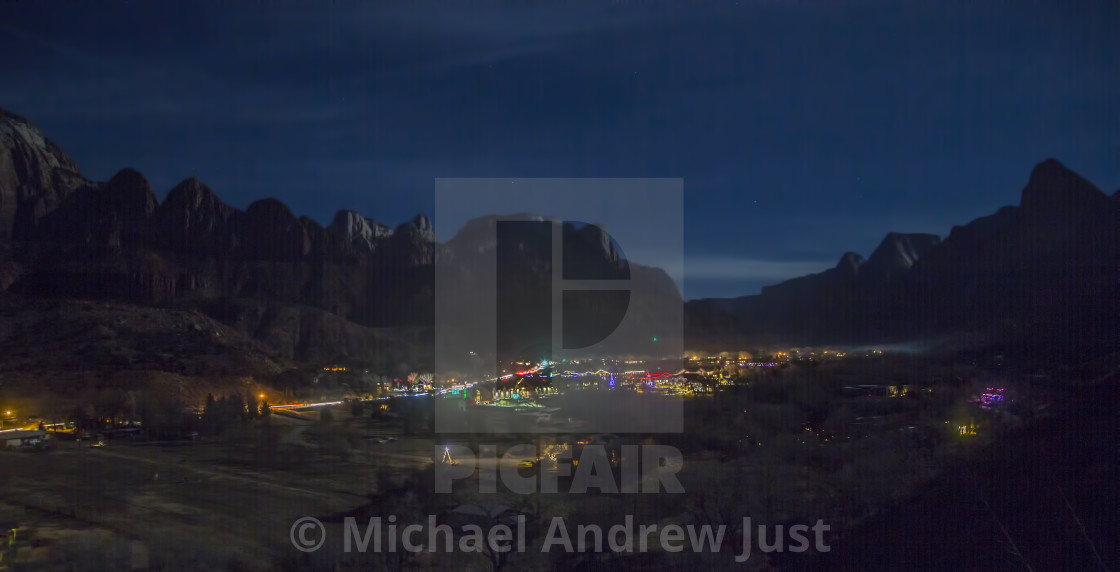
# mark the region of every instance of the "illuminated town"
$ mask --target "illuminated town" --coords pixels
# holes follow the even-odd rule
[[[1118,0],[1055,2],[748,0],[445,2],[394,1],[168,2],[0,2],[0,520],[0,572],[467,572],[1120,571],[1120,61]]]

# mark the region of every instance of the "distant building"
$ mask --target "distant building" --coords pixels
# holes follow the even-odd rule
[[[48,431],[16,429],[17,430],[0,431],[0,449],[13,449],[30,446],[38,446],[50,438]]]

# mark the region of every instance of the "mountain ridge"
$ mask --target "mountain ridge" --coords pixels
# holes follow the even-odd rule
[[[440,255],[444,260],[467,259],[483,245],[469,244],[470,228],[487,225],[484,216],[444,243],[438,243],[431,220],[423,213],[392,227],[352,210],[341,209],[325,227],[308,216],[299,216],[275,197],[256,200],[243,210],[225,203],[218,193],[194,176],[181,180],[159,201],[147,179],[133,168],[122,168],[107,182],[90,181],[76,174],[80,183],[62,193],[22,185],[25,196],[40,193],[58,198],[27,225],[23,234],[5,243],[0,256],[0,281],[4,295],[32,299],[82,299],[199,311],[276,350],[278,359],[301,363],[354,360],[392,368],[402,362],[427,363],[431,368],[435,259]],[[620,255],[598,226],[579,230],[578,262],[591,269],[617,266]],[[634,265],[632,269],[655,285],[671,304],[681,304],[679,293],[663,271]],[[48,154],[15,144],[0,151],[21,156],[20,164],[40,162],[38,171],[50,171],[55,163],[77,167],[66,159],[41,159]],[[12,130],[47,145],[37,128],[14,115],[4,115]],[[468,268],[461,277],[477,282],[485,277]],[[548,267],[543,255],[529,265]]]
[[[392,228],[354,210],[340,209],[325,227],[274,198],[256,200],[243,210],[231,206],[206,184],[191,176],[172,187],[161,203],[142,174],[126,167],[104,183],[85,179],[74,161],[23,118],[0,109],[0,241],[0,285],[5,295],[116,300],[138,304],[197,309],[281,350],[278,358],[304,362],[346,358],[385,362],[402,358],[344,340],[363,328],[384,333],[396,328],[432,330],[435,261],[466,261],[489,247],[479,230],[488,224],[483,216],[440,244],[430,220],[423,213]],[[684,303],[688,344],[840,343],[983,331],[1009,337],[1040,335],[1045,328],[1070,336],[1079,332],[1104,332],[1103,321],[1120,317],[1117,306],[1120,262],[1120,191],[1110,196],[1055,159],[1046,159],[1033,167],[1018,204],[952,228],[944,239],[933,234],[890,232],[866,258],[854,252],[844,253],[833,268],[764,287],[758,295],[684,302],[659,270],[632,265],[643,279],[655,281],[660,303]],[[600,228],[569,229],[582,246],[564,267],[608,275],[617,271],[620,254]],[[528,264],[547,268],[542,255]]]
[[[0,282],[4,296],[28,299],[85,299],[201,311],[279,349],[278,359],[317,362],[339,358],[386,362],[407,357],[382,355],[387,328],[404,332],[427,325],[434,232],[426,216],[420,215],[386,233],[382,224],[370,237],[378,242],[378,250],[355,248],[352,237],[295,214],[275,197],[256,200],[243,211],[228,204],[211,188],[192,175],[175,184],[160,202],[146,178],[133,168],[121,168],[107,182],[92,181],[82,175],[77,163],[22,116],[0,109],[0,262]],[[366,339],[370,344],[349,344],[349,339]],[[389,274],[402,280],[387,281]]]
[[[1055,159],[1046,159],[1033,167],[1018,204],[952,228],[945,241],[933,235],[904,235],[890,232],[867,260],[855,253],[846,253],[836,267],[763,288],[760,294],[731,298],[710,298],[686,302],[689,338],[700,344],[718,344],[720,335],[745,344],[781,341],[785,343],[895,341],[939,334],[984,332],[1002,338],[1045,338],[1067,346],[1087,332],[1109,340],[1116,337],[1102,325],[1109,319],[1120,318],[1120,253],[1120,202]]]

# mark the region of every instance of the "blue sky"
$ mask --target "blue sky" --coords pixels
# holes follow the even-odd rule
[[[126,165],[144,172],[160,197],[185,176],[198,176],[235,207],[269,195],[326,224],[337,209],[350,208],[392,225],[432,209],[435,177],[679,177],[685,179],[685,297],[752,294],[765,284],[829,267],[848,249],[867,256],[888,231],[948,233],[950,227],[1016,202],[1033,164],[1054,156],[1110,193],[1120,186],[1120,57],[1114,35],[1120,14],[1117,2],[820,1],[770,0],[729,2],[643,1],[495,2],[491,1],[249,2],[106,2],[9,2],[0,21],[0,44],[6,63],[0,105],[30,118],[76,159],[89,176],[104,180]]]

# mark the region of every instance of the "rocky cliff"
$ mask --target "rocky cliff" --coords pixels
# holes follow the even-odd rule
[[[446,244],[437,244],[432,222],[423,214],[392,228],[352,210],[339,210],[327,227],[297,214],[277,199],[263,198],[241,210],[224,203],[216,192],[192,176],[173,186],[161,203],[143,174],[124,168],[105,183],[83,179],[76,165],[24,119],[4,113],[5,133],[16,134],[0,141],[0,157],[11,157],[0,180],[23,200],[14,203],[12,220],[25,220],[17,234],[0,239],[0,283],[6,296],[31,300],[89,300],[141,307],[200,312],[261,343],[283,361],[314,363],[343,360],[382,364],[431,361],[434,311],[434,264],[438,255],[467,284],[481,280],[476,257],[495,248],[476,233],[494,220],[475,220]],[[634,278],[656,287],[656,302],[636,297],[633,307],[645,318],[636,327],[669,335],[681,328],[659,326],[657,319],[666,304],[680,308],[680,294],[664,271],[629,264],[604,231],[595,226],[565,228],[565,278]],[[550,232],[519,253],[519,263],[540,272],[532,279],[551,280]],[[599,303],[572,299],[565,305],[573,323],[590,324],[609,319]],[[508,303],[505,309],[515,314],[532,309]],[[477,309],[477,300],[463,299],[456,305]]]
[[[377,363],[431,360],[435,260],[448,264],[467,285],[478,279],[478,256],[496,247],[482,230],[493,220],[474,220],[445,244],[437,243],[431,222],[423,214],[393,228],[354,211],[340,210],[326,227],[267,197],[242,210],[229,206],[204,183],[189,177],[171,189],[161,203],[142,173],[124,168],[105,183],[85,179],[75,162],[22,117],[0,110],[0,290],[8,300],[84,299],[172,311],[199,312],[259,343],[277,359],[306,364],[343,359]],[[1029,176],[1019,204],[954,228],[944,240],[929,234],[890,233],[867,258],[846,252],[834,268],[764,288],[758,296],[694,301],[684,305],[688,345],[756,343],[854,342],[902,339],[963,331],[1052,340],[1068,345],[1084,339],[1114,340],[1120,313],[1120,192],[1109,196],[1053,158],[1038,164]],[[565,279],[632,279],[648,286],[652,294],[643,300],[635,335],[670,335],[680,327],[662,319],[660,310],[681,300],[674,284],[661,270],[628,263],[601,228],[565,227]],[[511,264],[547,276],[552,268],[544,237],[529,241]],[[566,309],[586,323],[610,322],[602,304],[573,295]],[[510,303],[510,312],[529,311]]]
[[[902,340],[941,334],[980,332],[1002,338],[1040,340],[1073,353],[1073,346],[1086,340],[1103,343],[1117,338],[1113,325],[1120,317],[1120,202],[1052,158],[1034,167],[1022,192],[1021,202],[952,229],[944,242],[936,236],[890,233],[866,261],[856,254],[847,252],[835,268],[765,288],[759,295],[732,299],[696,300],[685,305],[689,335],[696,345],[719,344],[728,339],[757,343],[831,343]]]
[[[340,211],[327,228],[306,217],[297,217],[283,202],[268,198],[254,202],[244,211],[231,207],[201,181],[189,177],[171,189],[161,203],[142,174],[126,167],[105,183],[84,179],[77,164],[22,117],[0,110],[0,280],[4,293],[29,299],[87,299],[168,308],[199,309],[274,348],[283,359],[312,362],[339,358],[382,359],[393,344],[391,329],[412,331],[430,326],[432,266],[436,239],[430,221],[422,215],[392,230],[352,211]]]
[[[87,183],[81,176],[77,163],[23,118],[0,108],[0,237],[15,238],[24,238],[43,216],[58,206],[59,202],[74,189]]]

